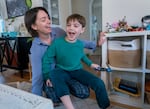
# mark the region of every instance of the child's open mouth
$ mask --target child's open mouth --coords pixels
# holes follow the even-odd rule
[[[75,32],[68,32],[70,36],[75,35]]]

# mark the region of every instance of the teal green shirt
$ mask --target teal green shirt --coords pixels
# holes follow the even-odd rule
[[[47,80],[49,78],[50,68],[49,66],[54,62],[54,57],[56,60],[56,67],[58,67],[64,70],[71,71],[75,70],[80,69],[82,68],[82,64],[81,61],[82,61],[88,65],[89,66],[91,66],[92,62],[92,61],[88,59],[84,52],[84,47],[83,43],[79,40],[75,41],[77,42],[71,43],[65,40],[65,37],[61,37],[56,39],[52,42],[51,46],[48,47],[46,52],[45,53],[43,57],[42,64],[42,68],[44,79]]]

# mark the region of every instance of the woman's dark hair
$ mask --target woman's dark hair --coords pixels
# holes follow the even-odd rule
[[[50,18],[50,17],[47,10],[43,7],[34,7],[36,8],[32,8],[26,12],[24,18],[24,22],[28,32],[30,33],[32,37],[37,37],[38,35],[37,31],[33,29],[32,30],[32,25],[35,24],[36,19],[37,17],[37,13],[41,10],[47,13],[48,17]]]

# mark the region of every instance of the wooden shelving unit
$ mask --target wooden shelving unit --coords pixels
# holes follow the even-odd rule
[[[117,38],[121,39],[122,38],[135,38],[135,37],[140,39],[141,55],[141,65],[137,68],[123,68],[115,67],[112,65],[110,65],[112,72],[113,73],[109,74],[107,72],[103,72],[101,73],[101,77],[103,80],[105,84],[107,89],[108,89],[108,92],[110,92],[109,96],[111,101],[119,103],[124,104],[131,106],[134,106],[140,108],[146,109],[150,109],[150,104],[147,104],[145,101],[145,80],[146,74],[148,74],[150,73],[150,69],[147,69],[146,66],[146,57],[147,45],[147,41],[150,35],[150,31],[143,31],[139,32],[128,32],[114,33],[110,33],[106,34],[106,38],[107,38],[106,42],[102,45],[102,67],[107,67],[108,59],[108,42],[110,39]],[[139,85],[140,96],[136,97],[122,92],[119,92],[115,90],[111,93],[110,88],[110,83],[113,83],[116,77],[124,78],[128,78],[129,80],[133,80],[140,84]],[[111,81],[110,79],[107,79],[111,77]]]

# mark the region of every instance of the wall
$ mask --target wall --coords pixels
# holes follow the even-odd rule
[[[90,0],[72,0],[72,13],[78,13],[84,16],[86,19],[87,24],[86,25],[86,31],[81,35],[84,36],[79,38],[83,39],[88,39],[89,41],[90,37],[90,28],[89,23],[90,25],[89,12],[89,6]]]
[[[128,24],[131,25],[136,25],[141,26],[141,18],[146,15],[150,15],[150,1],[148,0],[102,0],[102,13],[103,21],[102,19],[103,25],[103,31],[106,25],[106,22],[110,22],[110,23],[120,20],[125,16],[126,16]]]
[[[102,19],[103,31],[106,25],[106,22],[110,22],[111,23],[117,21],[121,19],[125,16],[127,17],[128,24],[131,25],[141,25],[141,18],[146,15],[149,15],[150,13],[150,5],[149,7],[150,1],[148,0],[102,0]],[[78,12],[82,14],[86,17],[87,23],[87,28],[84,39],[89,39],[89,15],[87,12],[89,11],[88,2],[89,4],[90,0],[72,0],[72,4],[74,5],[72,11],[74,12]],[[64,9],[65,11],[60,13],[61,18],[61,22],[63,22],[62,27],[65,28],[65,20],[66,18],[71,12],[69,4],[70,4],[70,0],[65,0],[65,3],[63,0],[59,0],[62,2],[60,2],[61,10]],[[0,0],[0,3],[3,3],[1,4],[0,5],[0,13],[1,11],[6,19],[6,15],[5,0]],[[33,8],[35,6],[41,6],[42,4],[42,0],[32,0],[33,4]],[[22,21],[23,23],[23,17],[17,17],[17,19],[15,23],[13,24],[17,27]]]
[[[66,25],[66,18],[72,13],[71,6],[71,0],[59,0],[60,11],[59,15],[60,13],[60,18],[61,26],[65,31]]]

